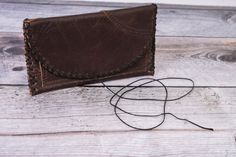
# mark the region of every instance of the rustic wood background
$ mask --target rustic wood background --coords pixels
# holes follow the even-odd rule
[[[220,157],[225,156],[232,157],[236,156],[236,118],[236,80],[236,8],[204,8],[180,6],[168,6],[160,5],[157,18],[156,51],[156,69],[155,74],[156,78],[172,76],[193,78],[196,83],[197,87],[189,96],[178,101],[168,103],[167,110],[179,116],[184,117],[206,126],[213,127],[215,132],[205,131],[183,122],[167,117],[166,123],[156,130],[150,131],[135,131],[123,125],[113,114],[113,109],[108,103],[111,94],[99,84],[88,85],[84,87],[78,87],[55,91],[31,97],[28,90],[23,44],[22,29],[22,20],[26,18],[55,16],[93,12],[106,9],[113,9],[137,5],[136,4],[104,3],[91,3],[62,0],[58,1],[46,0],[40,2],[33,0],[1,0],[0,5],[0,157],[17,156],[55,156],[59,157],[86,156],[141,156],[188,156]],[[141,112],[149,113],[157,108],[156,104],[136,103],[124,101],[123,104],[127,110],[134,110]],[[169,87],[171,97],[175,97],[188,90],[188,83],[182,81],[174,82],[165,82]],[[141,97],[163,97],[163,91],[152,87],[137,90],[132,94]],[[138,78],[120,80],[107,82],[114,90],[118,90],[120,86]],[[147,120],[132,118],[130,122],[140,125],[148,126],[155,123],[156,118]]]

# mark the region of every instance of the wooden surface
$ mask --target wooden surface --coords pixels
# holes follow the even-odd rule
[[[81,1],[75,0],[39,0],[41,1],[35,0],[1,0],[1,2],[9,2],[26,3],[24,2],[30,3],[28,2],[35,3],[46,3],[46,4],[50,3],[65,4],[63,3],[67,2],[66,4],[71,3],[75,4],[74,3],[78,4],[78,3],[82,4],[86,3],[86,5],[92,3],[93,6],[95,2],[96,3],[101,3],[107,5],[107,4],[111,5],[115,4],[116,5],[123,5],[129,3],[156,3],[157,1],[155,0],[113,0],[79,0]],[[234,7],[236,6],[236,2],[231,0],[206,0],[208,1],[201,0],[195,1],[197,0],[189,0],[185,1],[181,0],[158,0],[158,5],[159,4],[164,5],[173,5],[184,6],[182,5],[191,6],[197,6],[197,7],[201,6],[208,7],[208,6],[213,7],[211,6],[218,7]]]
[[[187,36],[210,37],[236,37],[236,10],[230,9],[225,10],[215,9],[206,10],[202,9],[186,9],[188,8],[180,9],[175,9],[172,7],[162,7],[160,6],[158,11],[157,20],[157,36]],[[1,25],[0,26],[0,32],[22,32],[22,27],[21,27],[23,19],[27,17],[29,18],[55,16],[75,14],[85,13],[103,10],[122,8],[124,7],[119,6],[114,6],[106,7],[104,3],[102,6],[88,6],[76,4],[65,5],[67,2],[56,4],[55,6],[53,2],[47,5],[38,3],[0,3],[0,11],[1,15],[8,15],[6,16],[0,16]],[[130,3],[129,5],[125,5],[125,7],[132,6]]]
[[[107,7],[105,3],[93,5],[80,4],[73,1],[43,1],[43,4],[38,2],[22,0],[18,2],[5,0],[5,3],[0,3],[0,112],[0,157],[19,156],[51,156],[64,157],[85,156],[89,157],[110,156],[153,156],[220,157],[224,156],[231,157],[236,156],[236,40],[236,12],[232,9],[209,9],[195,8],[159,7],[156,39],[155,78],[172,76],[193,78],[196,83],[197,87],[190,95],[178,101],[167,103],[167,111],[172,112],[181,117],[186,118],[205,126],[213,127],[216,131],[212,132],[206,131],[168,116],[164,125],[154,131],[135,131],[123,125],[115,116],[112,108],[109,104],[110,93],[99,84],[89,85],[85,87],[78,87],[59,90],[31,97],[28,90],[27,84],[22,35],[22,20],[27,17],[52,16],[64,15],[125,7],[130,6],[126,4]],[[122,101],[122,106],[137,113],[153,113],[162,109],[160,103],[147,102],[143,103],[138,102]],[[130,96],[137,96],[141,98],[163,98],[163,90],[151,86],[134,91]],[[189,82],[177,81],[165,82],[169,86],[170,97],[174,98],[188,91]],[[122,116],[128,119],[130,123],[140,126],[150,126],[160,119],[144,119]],[[138,78],[131,78],[107,82],[115,90],[119,90],[120,86]]]

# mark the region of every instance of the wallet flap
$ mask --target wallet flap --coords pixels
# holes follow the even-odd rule
[[[156,4],[147,6],[137,7],[130,9],[126,9],[110,11],[103,11],[96,13],[59,17],[31,19],[24,20],[24,30],[26,42],[29,48],[29,53],[47,70],[57,76],[61,76],[69,78],[77,78],[84,79],[105,76],[117,73],[135,64],[146,52],[150,51],[155,33]]]

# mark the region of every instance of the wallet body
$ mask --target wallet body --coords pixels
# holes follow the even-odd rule
[[[43,92],[70,87],[78,86],[90,83],[97,83],[97,82],[124,78],[145,75],[154,75],[155,34],[155,30],[157,7],[154,3],[150,5],[116,10],[102,11],[95,13],[58,17],[54,17],[30,19],[25,19],[23,23],[25,46],[25,53],[29,86],[31,95],[35,95]]]

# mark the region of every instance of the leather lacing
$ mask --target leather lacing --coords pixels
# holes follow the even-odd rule
[[[168,101],[174,101],[179,100],[190,94],[193,90],[195,86],[194,87],[194,82],[192,79],[186,78],[173,77],[169,77],[167,78],[162,78],[158,79],[150,78],[142,78],[134,81],[122,87],[116,92],[114,91],[103,82],[101,82],[105,88],[106,88],[113,94],[109,102],[112,107],[114,107],[114,112],[117,117],[121,122],[130,127],[137,130],[151,130],[156,128],[160,126],[165,122],[166,116],[166,115],[170,115],[179,120],[185,121],[194,125],[202,129],[213,131],[215,130],[212,128],[204,127],[196,123],[184,118],[181,118],[172,113],[166,111],[166,106]],[[129,112],[119,106],[121,98],[122,99],[130,100],[143,101],[151,101],[156,102],[160,101],[163,102],[163,112],[159,114],[140,114]],[[146,99],[140,98],[126,97],[125,95],[138,88],[144,87],[144,85],[148,85],[154,82],[158,82],[161,86],[162,87],[156,86],[156,88],[164,88],[165,94],[165,98],[163,99],[151,98],[144,98]],[[192,85],[187,93],[180,96],[176,98],[170,99],[168,97],[168,89],[166,85],[161,81],[165,81],[163,80],[185,80],[189,81],[193,84]],[[117,113],[118,110],[122,112],[123,113],[133,116],[140,117],[159,117],[163,116],[161,122],[152,127],[147,128],[143,128],[132,125],[127,122],[123,119],[121,118],[120,114]],[[135,83],[138,83],[139,85],[134,86]]]
[[[30,87],[30,91],[32,94],[37,93],[39,89],[38,88],[38,84],[39,78],[37,76],[36,71],[37,67],[36,67],[33,59],[31,54],[34,54],[35,51],[34,50],[32,47],[31,43],[29,41],[31,37],[32,39],[30,32],[30,24],[28,20],[29,19],[25,19],[23,25],[24,36],[25,48],[26,52],[25,53],[26,63],[28,75],[28,82]]]

